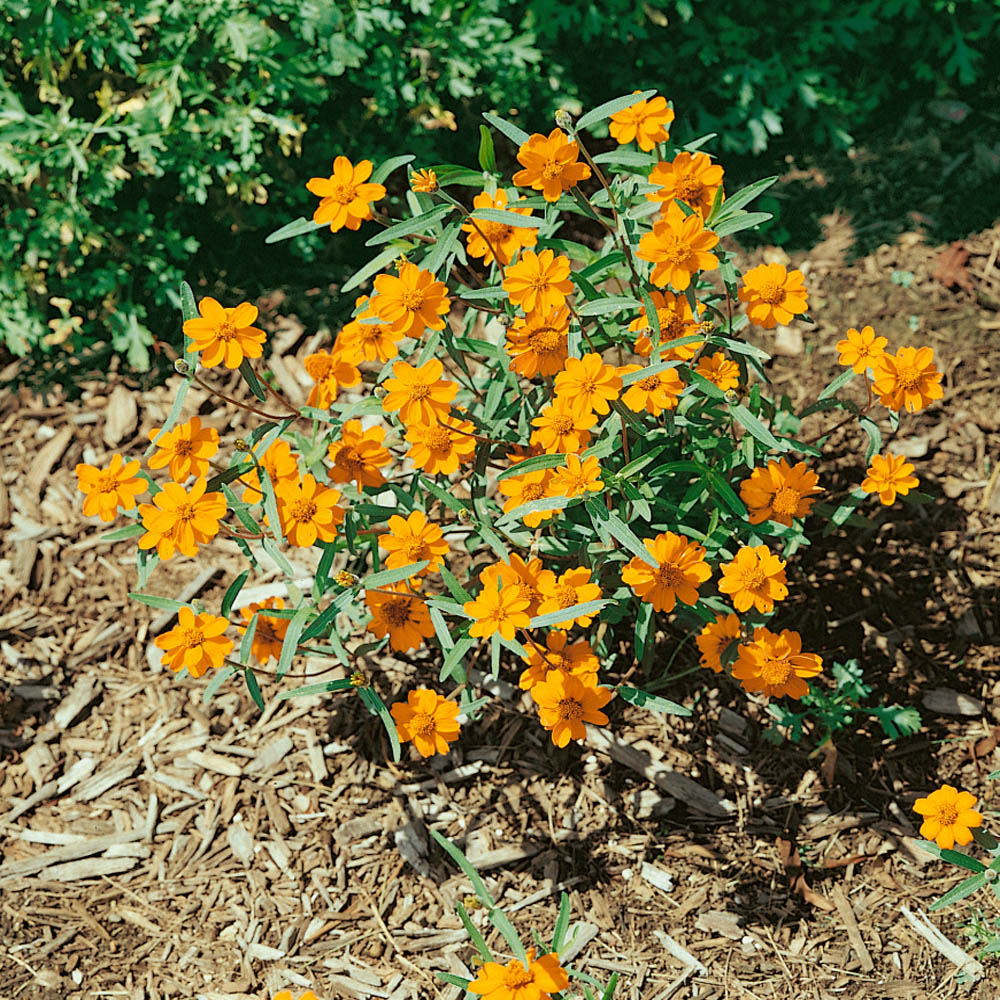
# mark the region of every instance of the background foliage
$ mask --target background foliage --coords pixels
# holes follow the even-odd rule
[[[842,165],[849,146],[889,130],[924,165],[944,158],[970,186],[996,174],[1000,159],[998,88],[987,45],[1000,26],[1000,6],[990,0],[810,0],[789,19],[774,17],[773,3],[754,0],[727,9],[703,0],[609,0],[597,6],[543,0],[355,0],[335,3],[324,0],[7,0],[0,16],[0,261],[0,343],[11,353],[47,359],[46,380],[71,381],[81,370],[105,368],[113,352],[141,371],[155,361],[155,338],[171,336],[181,277],[215,282],[220,291],[329,283],[349,268],[360,242],[323,240],[322,234],[264,251],[262,236],[312,206],[303,181],[326,172],[335,153],[380,160],[402,148],[434,162],[463,156],[456,128],[466,137],[484,110],[495,109],[534,130],[544,128],[555,107],[594,106],[609,95],[654,85],[674,101],[682,136],[719,131],[718,149],[750,158],[828,155]],[[940,196],[941,170],[927,173],[932,223],[945,229],[996,215],[996,194],[966,202]],[[785,241],[796,210],[778,197],[759,207],[782,215],[765,237]],[[728,158],[728,173],[739,187],[741,160]],[[765,164],[746,162],[746,175],[771,172]]]

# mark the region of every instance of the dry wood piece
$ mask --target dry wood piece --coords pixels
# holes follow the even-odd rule
[[[930,922],[922,911],[917,916],[905,904],[900,906],[900,911],[914,930],[926,940],[961,971],[974,980],[981,979],[985,973],[984,965],[950,941]]]
[[[673,891],[675,887],[674,881],[669,873],[649,863],[644,861],[640,870],[640,876],[650,884],[664,892],[669,893]]]
[[[567,963],[572,962],[598,934],[601,929],[596,925],[586,921],[578,921],[569,927],[566,937],[566,946],[560,953],[560,963]]]
[[[253,760],[246,766],[246,773],[250,774],[254,773],[265,772],[280,763],[286,755],[292,751],[293,743],[290,737],[282,736],[261,749]]]
[[[868,972],[874,970],[874,963],[860,933],[853,908],[841,887],[837,886],[832,890],[831,895],[841,921],[844,925],[851,945],[860,960],[863,971]]]
[[[666,932],[659,929],[653,929],[653,934],[670,954],[690,969],[702,975],[707,974],[707,968],[690,952]]]

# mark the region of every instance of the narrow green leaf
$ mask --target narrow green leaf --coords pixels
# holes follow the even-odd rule
[[[386,731],[390,744],[393,760],[399,762],[401,754],[401,748],[394,720],[389,710],[377,692],[372,687],[356,689],[371,713],[380,718]]]
[[[582,617],[592,617],[598,614],[602,608],[616,602],[608,599],[599,599],[571,606],[567,608],[532,618],[529,624],[530,628],[537,628],[548,627]]]
[[[483,171],[493,173],[496,169],[495,151],[491,132],[486,126],[481,124],[479,127],[480,133],[480,141],[478,153],[478,161]]]
[[[829,383],[820,393],[817,398],[818,402],[834,396],[840,389],[854,378],[855,374],[852,368],[848,368]]]
[[[455,206],[448,204],[435,207],[427,212],[410,219],[402,221],[377,233],[365,243],[366,248],[383,244],[409,235],[425,233],[433,224],[438,222],[451,213],[455,211]]]
[[[518,476],[543,469],[555,468],[565,464],[566,456],[562,453],[549,454],[533,456],[523,460],[497,474],[497,482],[513,476]]]
[[[394,171],[400,167],[411,163],[416,157],[411,154],[402,154],[393,157],[380,164],[373,172],[370,179],[370,183],[381,183]]]
[[[245,682],[252,699],[261,712],[265,711],[265,706],[260,688],[258,682],[254,673],[250,667],[246,667],[244,671]]]
[[[734,234],[756,226],[773,218],[773,213],[759,212],[750,213],[741,211],[724,219],[711,229],[717,236],[722,237]]]
[[[148,606],[161,610],[177,611],[181,608],[189,606],[186,603],[162,597],[134,592],[128,595],[130,598]]]
[[[538,229],[545,225],[545,218],[521,215],[515,212],[500,209],[484,207],[475,209],[471,215],[472,218],[482,221],[488,221],[514,227]]]
[[[106,532],[100,536],[100,540],[106,542],[113,542],[138,537],[146,532],[146,528],[141,524],[131,524],[124,527]]]
[[[366,280],[382,270],[399,256],[402,251],[397,247],[390,247],[383,251],[352,275],[340,288],[340,293],[344,294],[359,286]]]
[[[667,714],[682,716],[688,716],[692,714],[691,709],[670,700],[649,693],[637,688],[626,685],[620,685],[617,690],[617,694],[624,700],[638,707]]]
[[[314,222],[312,218],[302,217],[286,224],[268,235],[264,240],[265,244],[272,244],[302,235],[323,228],[324,224]]]
[[[610,535],[622,546],[654,568],[658,568],[659,564],[646,546],[614,512],[608,511],[602,503],[594,498],[589,498],[584,502],[592,523],[596,528],[599,523],[604,525]]]
[[[283,691],[277,695],[277,700],[285,700],[297,697],[301,697],[350,689],[354,686],[349,678],[315,683],[303,686],[287,691]]]
[[[486,121],[497,129],[515,144],[519,146],[528,141],[530,137],[528,133],[524,131],[515,125],[496,115],[484,112],[483,116]]]
[[[562,947],[565,936],[569,923],[571,906],[569,895],[563,890],[560,897],[560,904],[550,949],[558,954]]]
[[[448,224],[443,233],[437,240],[430,251],[421,261],[421,267],[436,276],[456,245],[461,232],[461,221],[456,221]]]
[[[710,214],[706,223],[707,228],[713,228],[713,222],[719,219],[725,218],[744,207],[779,180],[779,174],[751,183],[720,203],[719,209]]]
[[[519,505],[496,520],[496,526],[505,525],[521,519],[530,514],[551,511],[557,511],[579,502],[579,498],[556,497],[538,499]]]
[[[369,575],[362,580],[360,586],[365,589],[373,589],[393,584],[419,574],[430,564],[428,559],[404,566],[385,570]]]
[[[929,906],[929,911],[936,911],[944,908],[973,894],[986,885],[986,876],[982,874],[977,874],[965,880],[944,895]]]
[[[859,424],[865,432],[868,438],[869,442],[868,446],[866,450],[865,461],[870,464],[874,455],[881,452],[883,441],[881,431],[876,422],[867,416],[859,418]]]
[[[208,704],[226,681],[236,672],[236,668],[231,664],[225,664],[222,668],[217,671],[207,685],[203,693],[202,699],[204,704]]]
[[[955,865],[976,873],[982,872],[986,870],[987,866],[975,859],[963,853],[949,849],[942,849],[940,855],[941,859]]]
[[[643,153],[620,146],[618,149],[599,154],[593,158],[595,163],[600,164],[612,163],[641,169],[652,167],[656,162],[656,157],[654,153]]]
[[[769,447],[780,452],[787,450],[785,445],[777,439],[767,427],[742,404],[737,404],[730,407],[731,414],[746,430],[758,440]]]
[[[638,93],[625,95],[605,102],[582,116],[574,125],[577,130],[584,129],[597,122],[614,114],[627,109],[655,95],[655,88]]]
[[[281,651],[276,670],[276,679],[281,680],[287,671],[297,650],[300,638],[305,627],[307,618],[315,609],[310,605],[306,604],[296,610],[294,617],[290,621],[282,645]]]
[[[597,316],[624,310],[634,310],[642,304],[633,297],[625,296],[607,296],[596,300],[583,303],[576,309],[579,316]]]
[[[645,366],[636,371],[630,372],[622,376],[623,388],[631,385],[643,379],[662,372],[663,371],[680,366],[683,362],[676,360],[669,360],[671,361],[659,362]]]
[[[239,574],[228,588],[223,598],[221,606],[221,617],[228,617],[238,595],[249,576],[249,570],[245,570]]]
[[[239,368],[240,374],[252,392],[258,400],[263,401],[267,400],[267,395],[266,391],[258,379],[256,374],[253,369],[251,360],[245,357],[241,362]]]

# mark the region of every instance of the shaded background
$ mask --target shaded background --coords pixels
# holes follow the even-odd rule
[[[268,247],[265,234],[313,208],[305,179],[327,172],[336,153],[376,161],[408,151],[421,163],[453,162],[475,166],[480,113],[492,109],[534,131],[548,131],[557,106],[576,112],[637,88],[656,87],[674,103],[676,141],[718,132],[706,148],[724,160],[728,189],[775,172],[784,178],[758,205],[776,218],[745,239],[798,250],[820,238],[819,219],[837,209],[851,221],[858,254],[916,228],[938,243],[987,227],[1000,213],[1000,81],[1000,5],[989,0],[809,0],[789,19],[775,17],[772,2],[746,0],[730,10],[699,0],[611,0],[594,6],[546,0],[357,0],[351,3],[291,0],[93,3],[88,0],[9,0],[0,21],[0,215],[0,352],[14,381],[71,388],[82,375],[116,362],[155,380],[167,361],[157,342],[177,340],[177,287],[183,278],[231,298],[329,286],[367,257],[363,235],[321,233]],[[352,304],[324,294],[303,320],[334,323]],[[513,151],[501,136],[497,142],[501,169],[513,165]]]

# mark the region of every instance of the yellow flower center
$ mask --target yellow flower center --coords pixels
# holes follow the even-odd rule
[[[548,180],[560,178],[562,173],[563,167],[557,160],[547,160],[542,168],[541,175],[543,179]]]
[[[311,521],[317,512],[317,505],[311,500],[300,499],[293,502],[290,506],[290,511],[292,519],[299,523],[303,523]]]
[[[430,430],[427,435],[426,440],[427,446],[433,451],[445,453],[450,452],[452,444],[451,432],[439,425]]]
[[[351,184],[336,184],[328,197],[338,204],[347,205],[356,198],[356,187]]]
[[[793,488],[787,486],[783,486],[777,490],[771,503],[771,507],[775,513],[790,516],[795,515],[801,499],[801,493]]]
[[[184,646],[189,648],[199,646],[204,642],[204,637],[202,631],[196,627],[185,631],[183,641]]]
[[[410,618],[410,601],[406,598],[399,598],[386,601],[381,607],[381,611],[382,615],[389,625],[399,627],[408,623]]]
[[[110,472],[103,472],[97,481],[97,488],[96,492],[103,493],[111,493],[116,492],[118,485],[118,479],[116,475]]]
[[[743,572],[742,583],[743,589],[755,594],[764,593],[767,588],[767,577],[762,568],[758,565]]]
[[[185,457],[190,456],[193,452],[193,441],[186,439],[182,439],[177,442],[174,447],[175,454],[179,457]]]
[[[412,311],[418,311],[423,305],[425,297],[423,290],[407,288],[403,292],[401,296],[402,305],[406,309]]]
[[[679,567],[671,563],[667,563],[659,566],[655,573],[656,581],[658,585],[670,588],[675,589],[685,584],[686,580],[684,574]]]
[[[351,469],[355,469],[360,467],[365,463],[354,446],[346,446],[342,446],[337,457],[337,463]]]
[[[542,485],[538,483],[529,483],[523,487],[520,503],[525,503],[542,498],[544,495],[545,491]]]
[[[646,392],[652,392],[660,387],[660,381],[659,376],[655,375],[651,376],[648,376],[638,381],[637,385],[642,390]]]
[[[957,822],[958,816],[958,811],[956,807],[952,802],[939,807],[937,818],[944,827],[952,826]]]
[[[762,283],[756,290],[759,299],[769,304],[773,305],[782,303],[785,298],[785,291],[784,286],[773,281],[769,280]]]
[[[175,515],[179,521],[188,521],[194,518],[196,514],[194,505],[188,502],[186,502],[179,505],[175,511]]]
[[[540,354],[557,352],[560,348],[562,343],[562,334],[550,327],[542,327],[530,333],[528,339],[531,349]]]
[[[548,288],[550,283],[546,274],[542,272],[538,272],[529,279],[529,287],[537,292],[543,291]]]
[[[567,584],[557,585],[554,592],[553,597],[560,609],[564,609],[570,607],[578,602],[578,598],[576,588]]]
[[[476,219],[477,224],[483,235],[487,241],[498,247],[513,237],[513,227],[505,224],[481,220]]]
[[[686,202],[691,203],[698,202],[704,197],[705,191],[704,185],[694,177],[686,176],[677,180],[676,185],[676,197]]]
[[[595,393],[599,384],[598,378],[596,377],[588,377],[583,379],[580,384],[580,390],[581,394],[588,395]]]
[[[328,376],[333,366],[333,361],[332,356],[325,354],[315,354],[309,356],[305,359],[304,366],[307,372],[314,382],[320,382]]]
[[[547,669],[559,670],[563,672],[568,672],[571,666],[571,664],[565,656],[561,653],[549,650],[546,655],[546,665]]]
[[[362,324],[359,338],[363,344],[375,344],[385,335],[385,328],[379,324]]]
[[[411,400],[415,402],[423,400],[429,397],[430,393],[430,387],[426,384],[419,383],[408,386],[408,392]]]
[[[664,237],[660,250],[664,259],[673,265],[680,265],[688,260],[692,252],[690,244],[674,234],[670,234]]]
[[[237,331],[235,326],[227,319],[219,325],[216,332],[218,339],[223,341],[228,342],[235,338]]]
[[[792,674],[792,665],[788,660],[769,657],[764,660],[760,668],[760,677],[766,685],[779,686],[786,684]]]
[[[912,390],[916,388],[922,380],[923,373],[920,369],[910,366],[897,366],[895,373],[896,381],[900,389],[908,390]]]
[[[420,538],[412,538],[404,543],[402,550],[411,563],[419,561],[430,553],[425,553],[425,544]]]
[[[575,424],[572,416],[561,414],[553,415],[551,422],[551,426],[555,433],[561,436],[568,434],[574,429]]]
[[[568,698],[564,698],[559,701],[557,709],[560,719],[570,722],[580,721],[583,718],[584,708],[582,703],[574,699]]]
[[[421,711],[416,711],[408,723],[408,727],[415,735],[424,736],[428,736],[435,732],[435,722],[433,717],[428,713]]]

